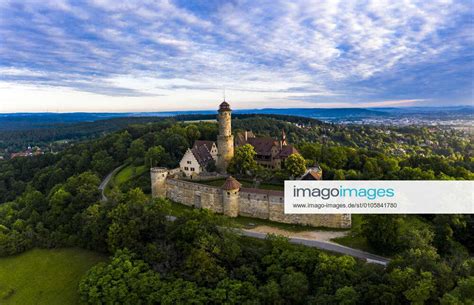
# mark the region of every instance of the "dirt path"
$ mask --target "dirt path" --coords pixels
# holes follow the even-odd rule
[[[247,231],[250,231],[260,233],[281,235],[290,238],[298,238],[312,240],[322,241],[327,242],[331,242],[331,239],[346,236],[348,233],[348,231],[324,231],[320,230],[295,232],[285,230],[278,228],[267,226],[258,226]]]

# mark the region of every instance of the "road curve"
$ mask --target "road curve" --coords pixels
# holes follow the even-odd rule
[[[320,249],[324,250],[338,253],[355,257],[367,261],[368,263],[372,263],[379,264],[385,266],[389,263],[390,259],[369,253],[356,249],[344,246],[331,242],[314,240],[299,238],[289,238],[289,242],[295,244],[299,244]],[[240,234],[244,236],[256,238],[260,239],[264,239],[268,236],[266,233],[256,232],[246,229],[242,229],[244,230],[240,230]]]
[[[101,192],[101,197],[102,195],[101,201],[107,201],[107,198],[105,194],[105,190],[112,177],[123,167],[125,166],[123,165],[120,166],[116,168],[105,177],[101,183],[98,188]]]

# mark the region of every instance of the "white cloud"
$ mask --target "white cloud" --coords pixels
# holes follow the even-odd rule
[[[105,93],[114,96],[130,91],[135,97],[122,97],[134,107],[149,107],[150,95],[159,96],[160,108],[170,104],[183,108],[208,105],[210,98],[214,104],[224,86],[232,93],[239,106],[246,107],[256,102],[268,105],[287,102],[286,106],[318,105],[308,102],[314,95],[330,100],[335,97],[339,104],[366,103],[391,100],[382,97],[384,89],[368,85],[353,85],[358,82],[374,80],[379,84],[385,78],[421,65],[435,65],[441,60],[457,56],[473,43],[472,33],[456,24],[457,17],[467,13],[472,5],[448,1],[395,1],[373,0],[362,3],[358,1],[241,1],[224,4],[205,15],[194,13],[169,1],[133,1],[91,0],[81,6],[77,1],[30,1],[27,14],[4,19],[0,24],[0,33],[5,39],[4,47],[0,45],[0,59],[10,64],[0,70],[1,76],[14,77],[17,84],[6,86],[12,90],[21,86],[41,86],[54,91],[52,85],[68,89],[68,96],[83,91],[100,93],[93,98],[105,102],[91,104],[92,109],[99,110],[110,103]],[[58,20],[38,8],[44,8],[61,12],[66,20]],[[80,20],[66,26],[70,15]],[[397,101],[416,100],[418,96],[412,98],[392,99]],[[12,5],[3,3],[2,7],[13,10]],[[455,34],[441,35],[441,31],[450,31]],[[122,99],[114,97],[110,99],[117,103]],[[4,86],[1,94],[9,94]],[[308,99],[292,100],[294,96]],[[24,68],[26,63],[36,68]],[[70,110],[78,106],[71,103]],[[15,33],[25,28],[27,32]],[[36,83],[30,77],[38,77]]]
[[[43,76],[47,73],[45,73],[41,71],[34,71],[30,69],[21,68],[9,67],[0,67],[0,77],[3,76],[27,76],[32,77]]]

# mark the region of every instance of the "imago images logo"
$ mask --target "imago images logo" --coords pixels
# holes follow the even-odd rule
[[[460,214],[474,213],[474,181],[285,181],[285,214],[344,214],[348,213],[361,214],[447,214],[453,213]]]
[[[392,188],[357,188],[351,187],[351,188],[340,186],[337,188],[321,188],[297,187],[295,184],[293,187],[293,196],[297,198],[320,198],[326,200],[339,197],[344,198],[365,198],[371,200],[379,198],[390,198],[395,196],[395,190]]]

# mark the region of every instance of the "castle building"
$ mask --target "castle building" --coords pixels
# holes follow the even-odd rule
[[[217,147],[218,151],[217,160],[217,170],[221,173],[226,173],[226,170],[230,162],[234,155],[234,138],[232,134],[231,123],[231,112],[230,105],[224,100],[220,105],[218,111],[218,117],[219,133],[217,139]]]
[[[234,154],[234,144],[237,147],[249,144],[254,147],[256,154],[255,159],[257,163],[266,168],[271,169],[280,169],[284,167],[284,161],[292,154],[298,153],[298,150],[292,145],[287,142],[286,133],[282,131],[281,139],[276,139],[269,137],[256,137],[252,131],[247,131],[236,133],[235,142],[232,134],[231,117],[232,111],[229,104],[224,100],[220,105],[218,111],[218,127],[219,133],[217,139],[217,145],[211,141],[196,141],[191,149],[188,149],[180,162],[180,168],[182,172],[187,178],[205,172],[210,162],[214,161],[218,172],[222,174],[226,174],[226,170]]]
[[[284,130],[280,139],[276,140],[270,137],[256,137],[252,131],[246,131],[236,134],[236,147],[248,144],[252,145],[254,147],[256,154],[255,160],[259,164],[266,168],[273,169],[282,169],[284,162],[291,154],[298,153],[298,150],[292,145],[288,144]]]
[[[180,167],[175,169],[159,168],[151,168],[151,186],[153,198],[164,197],[176,202],[195,208],[203,208],[232,217],[242,216],[269,220],[282,223],[308,225],[316,227],[351,228],[351,214],[284,214],[284,191],[279,191],[245,187],[234,178],[225,174],[228,165],[234,154],[234,139],[231,132],[231,110],[229,104],[225,101],[220,104],[218,112],[219,135],[217,141],[217,145],[211,141],[195,141],[193,147],[187,150],[180,163]],[[297,152],[295,148],[287,143],[284,131],[280,140],[269,138],[258,138],[251,132],[245,132],[236,136],[236,146],[251,144],[257,152],[256,161],[270,168],[279,168],[284,160],[290,155]],[[213,186],[191,181],[197,175],[195,180],[206,179],[206,175],[199,175],[207,171],[211,162],[216,162],[216,166],[222,177],[226,179],[222,186]],[[320,180],[322,172],[318,167],[308,169],[301,179],[308,180]],[[183,173],[187,177],[192,179],[183,179]]]
[[[197,140],[194,144],[192,149],[188,148],[180,162],[180,170],[186,177],[190,177],[194,175],[198,175],[206,171],[210,163],[216,161],[218,153],[216,144],[212,141],[207,141]]]

